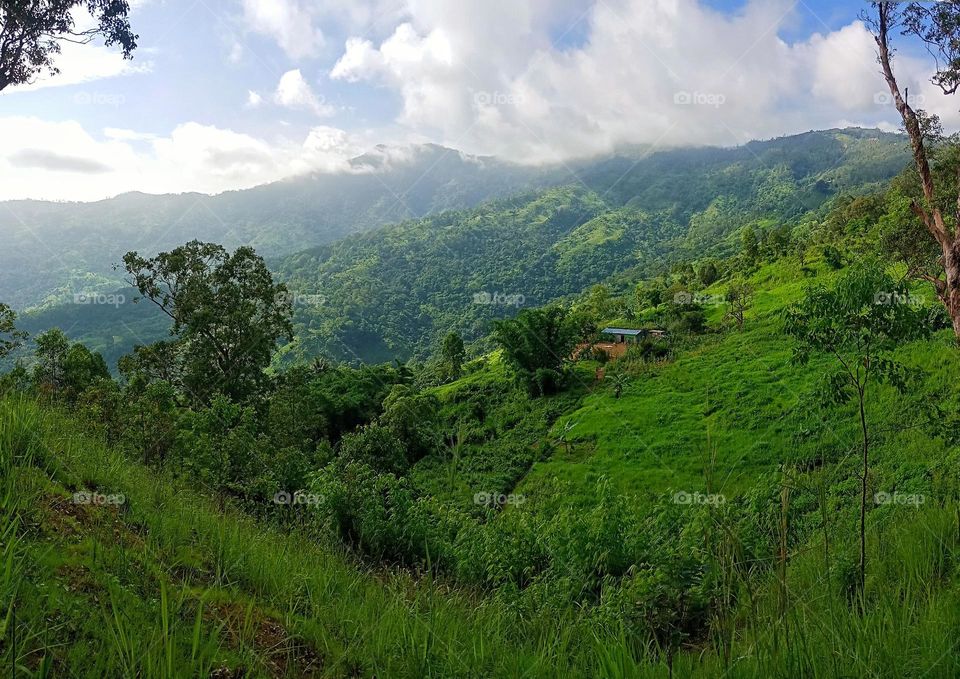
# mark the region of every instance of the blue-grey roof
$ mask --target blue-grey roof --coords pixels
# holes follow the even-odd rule
[[[635,329],[613,328],[605,328],[600,332],[607,334],[620,334],[625,335],[636,336],[641,334],[646,331]]]

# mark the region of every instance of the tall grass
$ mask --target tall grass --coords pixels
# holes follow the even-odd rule
[[[723,594],[709,639],[671,651],[638,644],[627,631],[596,624],[581,610],[555,610],[519,617],[503,599],[459,590],[444,581],[364,568],[339,551],[313,542],[305,534],[266,527],[176,481],[127,460],[99,442],[78,434],[68,418],[26,400],[0,400],[0,498],[2,661],[14,676],[140,677],[187,677],[244,671],[246,676],[511,677],[960,677],[960,657],[953,646],[960,637],[960,594],[957,587],[958,509],[955,503],[895,508],[885,521],[871,522],[871,563],[862,615],[847,596],[842,566],[851,562],[852,537],[837,531],[782,560],[782,567],[760,572],[743,563],[742,548],[721,512],[704,535],[713,567],[720,573]],[[88,507],[73,517],[50,513],[76,491],[87,487],[126,496],[122,508]],[[789,522],[792,502],[785,492],[780,517]]]

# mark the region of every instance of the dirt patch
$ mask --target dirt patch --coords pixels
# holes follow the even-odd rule
[[[66,582],[67,591],[77,592],[98,600],[98,595],[105,592],[105,588],[94,578],[92,574],[85,566],[78,564],[62,564],[56,568],[55,573],[58,578]]]
[[[144,543],[142,538],[127,525],[122,506],[93,504],[78,500],[73,495],[67,496],[49,492],[40,496],[39,526],[36,528],[42,533],[60,541],[79,541],[86,537],[92,537],[106,544],[121,544],[131,547],[141,547]]]
[[[251,646],[263,660],[266,669],[270,677],[285,677],[289,676],[306,677],[320,676],[323,664],[322,659],[310,646],[287,631],[282,624],[257,609],[235,602],[206,604],[204,618],[214,618],[223,624],[228,639],[236,648],[242,645]],[[215,671],[219,677],[245,677],[243,668],[232,669],[222,668]]]
[[[91,511],[97,508],[75,502],[73,498],[46,492],[42,497],[42,515],[41,530],[47,533],[69,538],[78,536],[89,532],[89,527],[95,522]]]

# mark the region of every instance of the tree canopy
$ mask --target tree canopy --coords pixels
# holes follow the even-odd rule
[[[232,255],[220,245],[194,241],[148,260],[131,251],[123,259],[134,286],[174,321],[170,332],[177,337],[183,385],[193,399],[206,401],[218,391],[237,399],[242,399],[252,393],[263,380],[263,371],[269,364],[278,338],[292,338],[292,300],[284,285],[275,283],[263,260],[250,247],[240,247]]]
[[[0,0],[0,91],[11,85],[27,83],[44,71],[54,74],[60,72],[53,60],[61,51],[61,42],[87,43],[99,35],[107,46],[119,46],[124,59],[131,59],[138,37],[132,30],[128,17],[130,6],[126,0]],[[78,8],[87,9],[94,22],[90,28],[78,28],[74,10]]]

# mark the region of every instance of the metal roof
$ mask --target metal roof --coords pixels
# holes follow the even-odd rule
[[[601,332],[605,334],[618,334],[634,336],[639,335],[647,331],[636,329],[612,328],[604,328]]]

